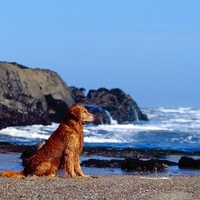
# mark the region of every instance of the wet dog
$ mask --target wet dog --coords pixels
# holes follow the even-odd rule
[[[79,161],[79,157],[81,153],[83,146],[84,139],[83,126],[86,123],[92,122],[94,119],[93,115],[87,111],[87,109],[80,105],[74,104],[67,112],[64,118],[61,122],[57,129],[53,133],[42,147],[32,156],[30,158],[26,164],[24,169],[20,172],[15,172],[7,170],[1,173],[0,172],[0,176],[13,177],[22,177],[35,175],[38,176],[55,176],[60,168],[64,174],[70,174],[70,176],[74,178],[78,176],[85,177],[86,175],[82,172],[81,167]]]

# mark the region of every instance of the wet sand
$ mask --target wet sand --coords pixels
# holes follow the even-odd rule
[[[60,200],[65,199],[69,200],[84,199],[107,199],[109,200],[126,199],[130,200],[135,199],[150,200],[148,199],[176,200],[191,200],[200,199],[200,176],[152,176],[124,175],[115,175],[111,176],[96,176],[88,178],[77,178],[77,179],[57,177],[50,178],[46,177],[42,178],[37,177],[15,178],[9,178],[1,177],[0,180],[1,184],[0,191],[0,199],[39,199],[51,199],[53,200],[58,199]]]

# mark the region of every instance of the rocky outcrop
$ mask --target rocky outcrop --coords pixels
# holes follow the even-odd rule
[[[134,100],[120,89],[114,89],[108,90],[104,88],[101,88],[97,90],[90,90],[86,97],[84,93],[84,88],[68,87],[65,82],[61,79],[57,73],[50,70],[32,69],[16,63],[0,62],[0,84],[1,88],[0,93],[0,129],[4,128],[8,126],[40,124],[46,125],[52,122],[60,122],[68,108],[74,103],[79,103],[84,105],[88,110],[94,114],[95,118],[94,124],[110,124],[112,118],[119,123],[126,123],[139,120],[147,120],[147,116],[142,113]]]
[[[66,111],[74,102],[73,98],[71,96],[69,89],[64,81],[60,78],[58,74],[54,72],[49,70],[35,69],[31,69],[15,63],[0,62],[0,84],[1,88],[0,93],[0,129],[8,126],[19,125],[44,124],[48,124],[53,121],[58,123],[62,118]]]
[[[130,95],[126,94],[121,90],[117,88],[109,90],[104,88],[101,88],[97,90],[90,90],[86,96],[85,93],[85,89],[83,88],[70,87],[72,96],[76,103],[80,103],[86,105],[90,105],[92,111],[92,106],[97,105],[95,106],[99,106],[103,109],[108,111],[114,120],[115,120],[119,123],[123,123],[141,120],[148,120],[147,116],[141,112],[136,102],[132,99]],[[96,117],[96,119],[98,123],[106,121],[108,116],[103,112],[97,112],[97,109],[96,112],[100,115]]]

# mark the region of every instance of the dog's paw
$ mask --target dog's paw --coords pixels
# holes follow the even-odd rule
[[[84,175],[79,176],[85,178],[90,178],[92,176],[88,175],[82,174]]]

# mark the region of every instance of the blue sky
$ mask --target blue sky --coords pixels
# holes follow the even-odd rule
[[[104,87],[109,89],[114,88],[119,88],[131,96],[138,103],[140,107],[189,107],[200,108],[200,92],[199,88],[200,82],[200,0],[61,0],[57,1],[49,0],[36,0],[32,1],[22,0],[0,0],[0,61],[16,62],[32,68],[39,68],[50,69],[57,72],[69,86],[84,87],[86,90]]]

